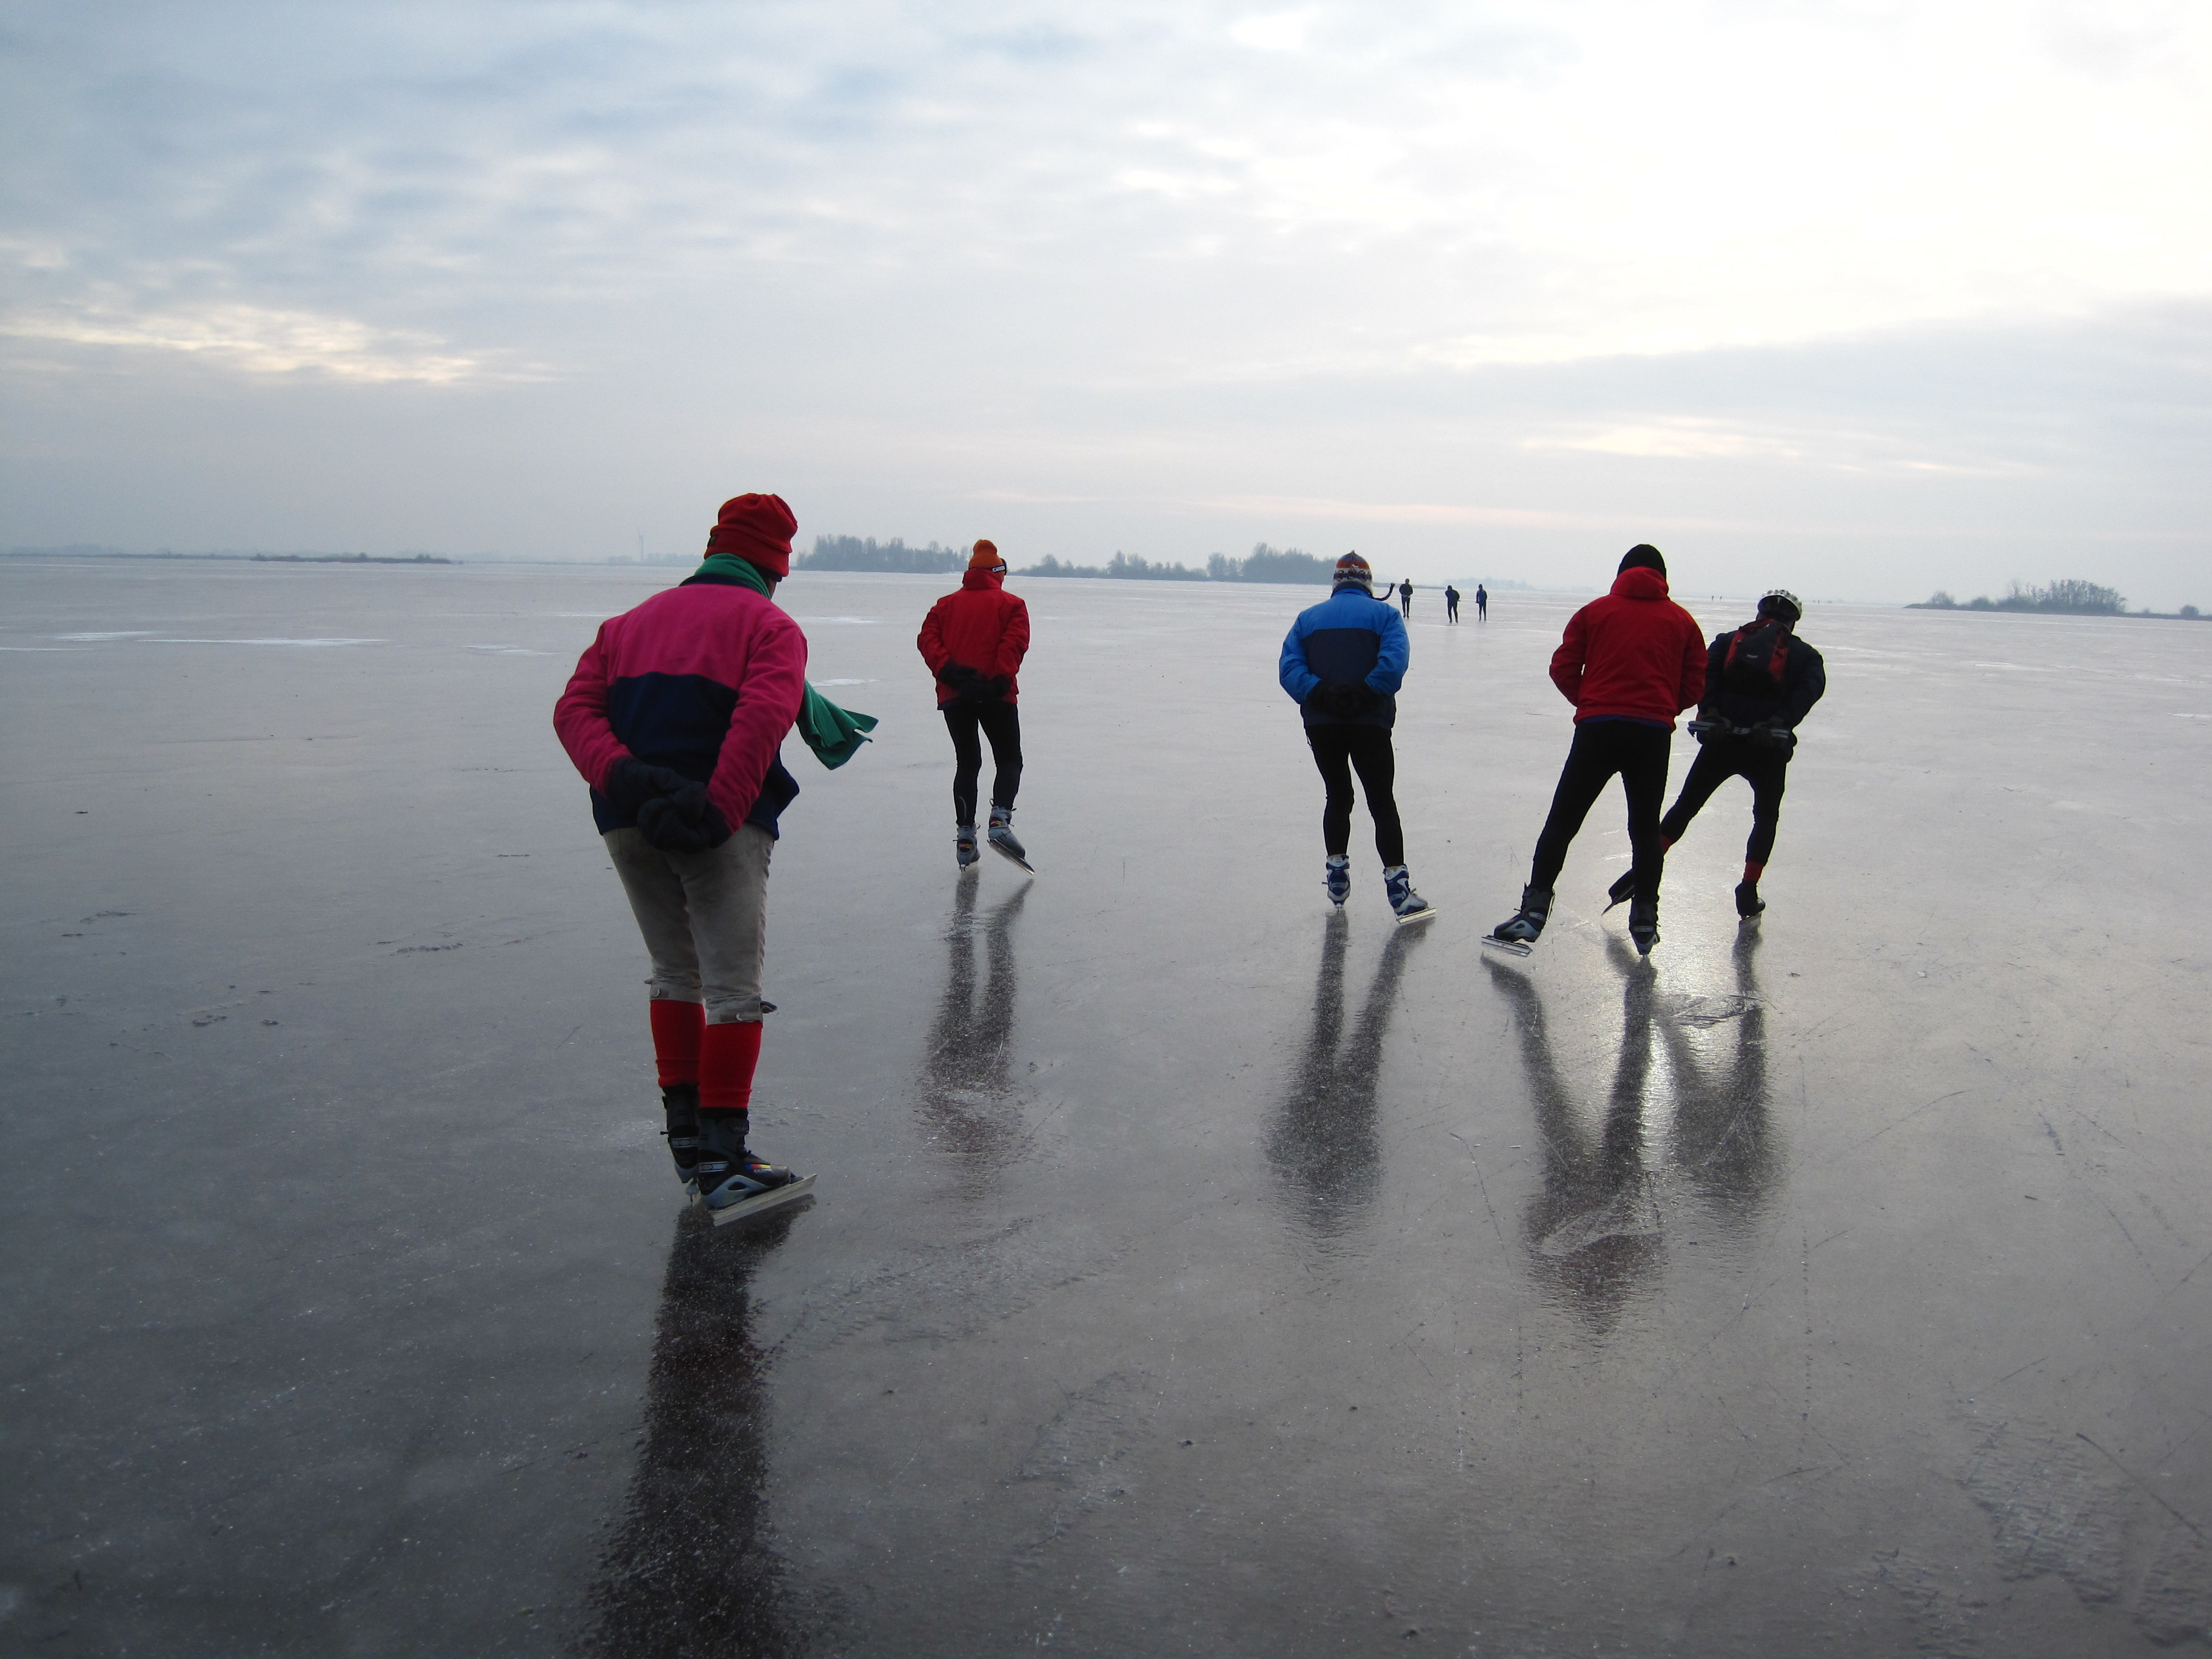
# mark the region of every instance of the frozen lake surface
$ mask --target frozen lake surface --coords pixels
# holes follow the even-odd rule
[[[681,572],[8,562],[0,570],[8,1159],[0,1650],[46,1655],[947,1655],[2146,1654],[2212,1642],[2212,1115],[2208,1112],[2212,626],[1815,607],[1832,690],[1805,728],[1756,929],[1732,914],[1749,795],[1731,784],[1669,860],[1661,946],[1643,969],[1602,894],[1627,858],[1617,792],[1592,813],[1535,955],[1508,964],[1474,942],[1512,907],[1571,728],[1543,665],[1574,600],[1510,593],[1454,630],[1421,592],[1397,744],[1411,868],[1439,919],[1395,930],[1360,816],[1352,907],[1332,921],[1321,891],[1320,787],[1273,672],[1282,632],[1318,590],[1016,580],[1035,614],[1020,828],[1041,872],[953,870],[947,744],[912,636],[944,579],[800,573],[783,591],[832,696],[884,718],[878,743],[836,775],[787,746],[803,788],[775,856],[757,1146],[820,1176],[817,1200],[777,1224],[711,1231],[687,1215],[658,1136],[639,945],[549,712],[592,626]],[[1744,610],[1686,599],[1711,633]]]

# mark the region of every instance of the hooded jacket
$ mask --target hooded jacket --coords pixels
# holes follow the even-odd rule
[[[1395,725],[1395,695],[1401,686],[1409,659],[1409,637],[1397,609],[1358,587],[1347,585],[1299,615],[1285,639],[1279,663],[1279,681],[1285,691],[1300,705],[1305,726],[1355,725],[1389,728]],[[1327,697],[1317,707],[1314,695],[1325,685],[1363,688],[1370,696],[1365,708],[1355,713],[1331,712]]]
[[[1582,608],[1571,618],[1549,670],[1558,689],[1576,708],[1576,722],[1601,718],[1632,719],[1674,727],[1675,714],[1698,703],[1705,685],[1707,647],[1696,620],[1668,598],[1666,579],[1656,570],[1638,566],[1620,574],[1607,595]]]
[[[779,761],[779,746],[797,717],[805,692],[806,641],[798,624],[769,599],[743,585],[702,574],[653,596],[631,611],[604,622],[555,708],[554,724],[561,743],[591,788],[595,822],[602,833],[635,825],[635,815],[609,799],[600,789],[615,762],[629,756],[705,784],[709,799],[730,825],[752,822],[775,835],[778,816],[799,791]]]
[[[964,573],[960,591],[943,596],[932,607],[917,636],[917,647],[937,682],[937,702],[941,708],[959,696],[959,688],[941,678],[947,666],[969,668],[983,680],[1002,678],[1007,682],[1002,700],[1011,705],[1018,702],[1018,672],[1030,640],[1027,607],[1021,599],[1003,591],[1003,576],[985,568],[972,568]]]

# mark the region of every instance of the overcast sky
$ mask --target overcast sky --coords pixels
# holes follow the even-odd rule
[[[1257,542],[1366,553],[1390,572],[1598,586],[1631,541],[1656,541],[1684,590],[1899,599],[2084,575],[2155,606],[2212,603],[2212,6],[2098,2],[1305,5],[866,3],[209,3],[13,0],[0,14],[7,62],[3,543],[605,556],[695,551],[724,495],[775,489],[815,532],[999,542],[1016,563],[1131,553],[1194,562]]]

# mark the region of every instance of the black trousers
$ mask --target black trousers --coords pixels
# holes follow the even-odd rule
[[[1345,725],[1309,726],[1305,733],[1327,791],[1322,824],[1326,853],[1332,857],[1347,853],[1353,801],[1352,773],[1356,770],[1374,825],[1376,850],[1385,867],[1404,863],[1402,830],[1394,796],[1395,755],[1390,730],[1378,726]]]
[[[1626,800],[1637,894],[1656,900],[1663,866],[1659,818],[1668,770],[1671,732],[1628,720],[1607,720],[1579,723],[1534,856],[1529,884],[1547,890],[1553,888],[1571,844],[1601,791],[1616,773],[1621,777]]]
[[[1679,841],[1688,825],[1723,782],[1734,776],[1743,776],[1753,790],[1753,829],[1747,843],[1746,862],[1761,866],[1770,859],[1774,844],[1790,754],[1732,738],[1708,739],[1699,752],[1677,799],[1660,823],[1661,835],[1669,843]]]
[[[1019,785],[1024,767],[1018,707],[1003,702],[967,706],[956,702],[943,707],[942,712],[955,749],[956,766],[953,789],[957,825],[968,826],[975,824],[976,788],[981,762],[978,732],[989,741],[994,766],[992,805],[1012,809]]]

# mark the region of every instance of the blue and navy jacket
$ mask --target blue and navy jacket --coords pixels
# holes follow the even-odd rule
[[[1300,613],[1285,640],[1278,675],[1284,690],[1300,705],[1307,727],[1354,725],[1389,728],[1395,725],[1395,699],[1409,661],[1409,638],[1398,609],[1352,586],[1339,588],[1328,599]],[[1351,717],[1325,713],[1313,706],[1313,695],[1325,684],[1361,685],[1376,696],[1372,708]]]

